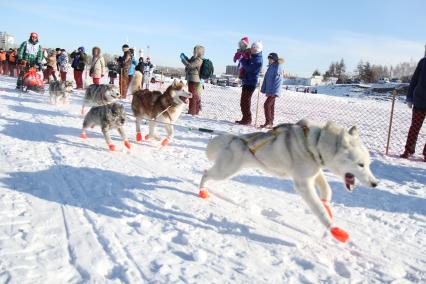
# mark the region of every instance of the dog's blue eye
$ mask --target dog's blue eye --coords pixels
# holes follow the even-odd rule
[[[364,168],[364,164],[360,163],[357,165],[362,168]]]

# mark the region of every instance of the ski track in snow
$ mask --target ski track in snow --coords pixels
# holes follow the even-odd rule
[[[80,111],[82,92],[74,92],[69,105],[50,105],[47,96],[33,93],[22,94],[14,90],[15,80],[0,75],[0,283],[319,283],[425,283],[426,276],[426,166],[423,162],[409,161],[373,154],[372,170],[381,181],[377,189],[368,189],[360,186],[351,194],[346,192],[338,178],[326,172],[333,191],[334,213],[337,224],[351,234],[351,243],[339,245],[328,235],[297,194],[293,192],[291,180],[281,180],[256,170],[244,170],[231,180],[213,183],[209,200],[201,200],[197,196],[202,171],[210,165],[203,152],[211,134],[189,132],[186,127],[176,127],[176,135],[170,146],[162,149],[157,141],[135,144],[134,120],[130,119],[125,128],[132,144],[129,154],[115,131],[111,133],[118,150],[109,153],[99,128],[89,130],[87,142],[79,138],[82,117]],[[182,115],[179,124],[241,133],[254,130],[224,122]],[[128,111],[130,102],[124,101]]]

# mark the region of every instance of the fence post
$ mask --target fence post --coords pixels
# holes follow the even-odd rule
[[[398,94],[396,90],[393,90],[392,93],[392,103],[391,108],[390,119],[388,131],[387,142],[385,153],[385,155],[388,155],[389,147],[391,136],[392,127],[393,121],[394,108],[396,97]]]
[[[258,118],[259,106],[260,94],[261,84],[262,82],[260,81],[259,83],[257,97],[256,109],[255,122],[254,126],[257,128],[258,126]]]

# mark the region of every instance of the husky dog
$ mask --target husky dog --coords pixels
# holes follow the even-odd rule
[[[136,139],[138,142],[142,141],[142,137],[140,127],[140,121],[144,118],[150,120],[149,125],[149,134],[145,136],[146,141],[151,137],[160,141],[160,137],[155,134],[155,130],[156,122],[164,123],[167,133],[167,137],[160,143],[165,147],[170,141],[174,134],[174,129],[172,124],[178,119],[183,109],[187,99],[192,97],[192,95],[183,89],[184,84],[181,82],[174,81],[172,85],[168,87],[164,93],[157,91],[141,90],[142,76],[142,72],[136,71],[130,86],[133,97],[131,107],[136,120]]]
[[[322,169],[326,168],[342,178],[347,189],[352,192],[356,178],[364,185],[370,187],[376,187],[378,182],[370,170],[370,158],[369,153],[361,141],[358,131],[355,126],[347,130],[331,121],[324,125],[314,124],[306,120],[302,120],[295,124],[281,124],[266,132],[259,132],[237,136],[228,134],[215,137],[207,144],[207,158],[215,163],[210,169],[205,171],[200,184],[200,197],[207,198],[208,194],[206,187],[206,182],[212,180],[222,180],[230,177],[243,168],[252,167],[260,168],[279,177],[289,176],[293,179],[295,190],[305,201],[324,226],[328,228],[334,237],[341,242],[346,242],[350,236],[343,230],[335,226],[333,222],[330,202],[332,193],[329,185],[324,176]],[[315,187],[320,191],[318,197]]]
[[[110,150],[113,151],[115,150],[115,145],[113,144],[109,134],[109,129],[117,128],[120,135],[123,139],[125,145],[129,150],[131,146],[127,138],[123,127],[126,121],[126,113],[123,105],[116,103],[112,103],[104,106],[92,107],[86,115],[84,119],[82,133],[80,137],[84,139],[87,139],[86,130],[89,126],[92,128],[97,125],[101,127],[103,134],[108,145]]]
[[[85,106],[100,106],[109,104],[113,102],[120,97],[119,90],[117,86],[110,84],[102,84],[98,85],[92,84],[86,90],[81,111],[83,115]]]
[[[54,81],[49,84],[49,87],[50,103],[55,104],[56,104],[58,99],[62,101],[63,104],[68,103],[69,99],[69,95],[72,93],[73,87],[73,86],[72,82],[68,81]]]

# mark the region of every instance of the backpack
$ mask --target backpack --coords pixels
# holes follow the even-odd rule
[[[201,79],[208,79],[213,75],[214,71],[213,63],[208,59],[203,59],[203,60],[202,64],[200,68],[199,75]]]

